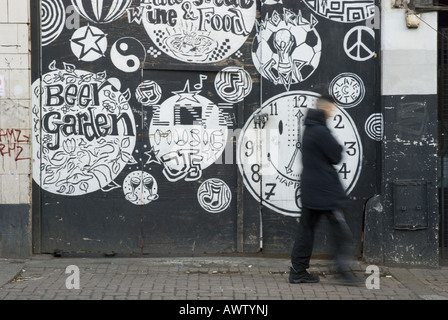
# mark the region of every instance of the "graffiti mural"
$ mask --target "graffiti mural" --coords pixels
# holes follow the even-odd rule
[[[333,97],[338,105],[342,106],[346,108],[353,107],[357,105],[361,102],[364,97],[365,93],[365,88],[361,78],[355,74],[351,73],[342,73],[333,79],[330,84],[329,89],[330,93]]]
[[[202,171],[215,162],[223,152],[226,145],[227,135],[227,122],[219,107],[211,101],[200,95],[200,90],[192,90],[187,80],[184,89],[173,92],[174,96],[167,99],[161,105],[155,106],[154,116],[150,125],[150,140],[157,157],[164,166],[164,173],[167,179],[173,182],[183,179],[187,181],[193,181],[199,179],[202,175]]]
[[[226,210],[229,206],[232,199],[232,194],[230,189],[227,184],[223,181],[219,179],[214,178],[206,181],[202,183],[198,190],[198,200],[202,208],[207,211],[211,213],[218,213]]]
[[[312,92],[296,91],[276,96],[265,102],[264,106],[250,118],[243,129],[243,134],[238,146],[239,162],[239,167],[249,191],[265,205],[273,210],[286,215],[299,216],[301,211],[300,190],[301,158],[301,139],[304,128],[304,122],[308,108],[315,108],[315,102],[320,95]],[[348,113],[343,108],[338,108],[333,119],[329,120],[328,126],[341,145],[346,146],[342,161],[336,168],[343,185],[348,193],[352,190],[356,183],[360,173],[362,162],[362,146],[356,126]],[[265,124],[260,126],[255,123],[257,114],[265,114],[270,118]]]
[[[154,81],[150,80],[146,80],[141,83],[137,88],[135,93],[136,99],[137,97],[138,102],[145,106],[148,106],[153,105],[158,103],[161,97],[162,91],[160,86]]]
[[[127,200],[136,205],[145,205],[149,203],[158,199],[158,193],[157,195],[158,187],[157,182],[152,175],[146,172],[142,171],[133,171],[127,175],[123,182],[123,191]]]
[[[146,254],[171,252],[175,253],[257,251],[263,245],[273,252],[287,253],[301,212],[301,138],[307,113],[321,93],[331,93],[338,106],[334,118],[327,120],[331,131],[344,147],[343,161],[335,167],[347,193],[354,201],[355,230],[360,234],[364,202],[375,193],[375,150],[382,137],[383,117],[375,105],[378,76],[376,72],[378,45],[377,31],[365,25],[375,12],[375,1],[314,0],[40,0],[39,11],[41,36],[34,42],[40,65],[34,68],[32,91],[32,132],[26,135],[32,144],[34,214],[42,223],[40,251],[97,252],[103,250]],[[23,154],[8,150],[0,133],[0,155],[22,159]],[[100,239],[94,243],[82,239]]]
[[[305,0],[306,5],[319,15],[334,21],[347,22],[355,22],[365,20],[372,17],[375,12],[375,4],[373,0],[350,1],[342,0]]]
[[[72,52],[79,60],[91,62],[105,56],[105,52],[107,49],[108,42],[107,41],[107,35],[102,32],[99,28],[92,26],[88,25],[79,29],[75,31],[71,39],[70,38]]]
[[[83,17],[91,22],[103,24],[104,23],[110,23],[120,18],[132,4],[132,0],[110,0],[105,2],[112,5],[107,9],[104,5],[104,1],[97,1],[93,0],[89,1],[79,0],[71,0],[72,3],[78,13]]]
[[[377,141],[381,141],[383,136],[383,128],[384,124],[383,119],[383,115],[380,113],[375,113],[371,115],[370,115],[366,121],[365,124],[365,131],[368,137],[372,139]]]
[[[143,24],[150,38],[161,51],[181,61],[196,63],[208,63],[222,60],[230,56],[245,42],[251,31],[255,20],[256,8],[256,0],[230,1],[172,1],[142,0],[140,6],[128,9],[129,21]]]
[[[34,145],[33,152],[34,159],[33,176],[34,180],[38,182],[42,188],[50,192],[66,195],[79,195],[94,192],[109,184],[123,169],[126,164],[130,161],[135,144],[135,120],[128,102],[129,96],[125,93],[120,92],[115,86],[108,81],[106,72],[94,73],[82,70],[77,70],[74,65],[64,63],[64,68],[60,69],[55,63],[50,66],[51,71],[43,75],[42,82],[36,81],[33,85],[33,141]]]
[[[222,99],[230,103],[235,103],[243,101],[245,97],[249,95],[252,89],[252,80],[249,73],[242,68],[238,67],[226,67],[216,75],[215,82],[215,87],[218,94]]]
[[[142,64],[146,58],[146,51],[144,46],[136,39],[132,37],[125,37],[116,41],[113,45],[111,49],[110,57],[112,62],[115,67],[124,72],[130,73],[136,71],[140,69]]]
[[[344,38],[343,43],[344,50],[348,57],[356,61],[365,61],[375,56],[374,45],[374,40],[375,36],[374,32],[371,28],[364,26],[356,26],[349,30],[346,34]]]
[[[308,21],[303,17],[301,13],[297,14],[285,8],[283,14],[280,14],[275,11],[257,26],[257,35],[253,42],[252,55],[254,64],[259,72],[266,78],[276,84],[282,84],[287,91],[292,84],[301,82],[307,79],[317,68],[320,60],[321,50],[321,40],[319,35],[315,28],[318,21],[312,14]]]
[[[43,0],[41,6],[42,4],[41,15],[41,20],[42,42],[42,46],[45,46],[49,44],[59,37],[64,27],[66,11],[62,0]]]
[[[27,149],[24,148],[25,145],[29,144],[31,138],[20,129],[15,129],[11,128],[9,129],[0,129],[0,156],[2,159],[2,163],[4,163],[4,159],[7,157],[14,159],[15,162],[22,161],[30,159]]]

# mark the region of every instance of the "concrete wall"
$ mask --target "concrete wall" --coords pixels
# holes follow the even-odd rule
[[[4,92],[0,96],[0,257],[27,257],[30,253],[30,220],[31,160],[30,131],[31,133],[30,88],[29,5],[27,0],[0,0],[0,78],[4,79]]]
[[[422,21],[417,29],[407,29],[405,18],[405,8],[392,8],[392,0],[387,0],[382,3],[381,37],[382,59],[382,95],[393,95],[432,94],[437,94],[437,32],[429,27],[428,24],[437,30],[437,13],[424,13],[421,17]]]

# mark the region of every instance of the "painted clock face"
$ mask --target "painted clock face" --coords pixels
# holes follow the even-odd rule
[[[319,95],[315,93],[306,91],[290,91],[276,96],[270,99],[248,119],[239,138],[237,155],[239,168],[244,180],[245,185],[249,192],[265,206],[279,213],[290,216],[300,216],[301,211],[300,182],[302,167],[302,147],[301,143],[304,130],[304,121],[309,108],[315,108],[315,104]],[[333,118],[328,119],[328,126],[335,137],[344,148],[342,161],[335,168],[347,193],[351,192],[357,182],[361,169],[362,147],[357,129],[348,113],[343,108],[336,108]],[[257,121],[267,115],[267,121]]]

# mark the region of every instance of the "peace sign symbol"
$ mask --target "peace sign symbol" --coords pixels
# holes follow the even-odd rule
[[[344,49],[346,54],[352,59],[358,61],[365,61],[369,59],[375,55],[375,50],[369,47],[374,47],[374,43],[375,35],[373,29],[365,26],[356,26],[348,31],[344,38]]]

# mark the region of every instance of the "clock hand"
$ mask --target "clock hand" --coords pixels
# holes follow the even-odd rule
[[[297,139],[296,147],[289,163],[286,167],[286,171],[288,174],[292,172],[293,172],[292,168],[296,160],[297,155],[302,151],[301,139],[302,123],[302,119],[304,116],[300,109],[299,110],[295,116],[296,116],[298,120]]]
[[[293,171],[292,168],[293,166],[299,151],[300,150],[301,152],[301,143],[299,142],[297,142],[296,147],[289,163],[287,167],[286,165],[286,171],[288,174],[292,172]]]

